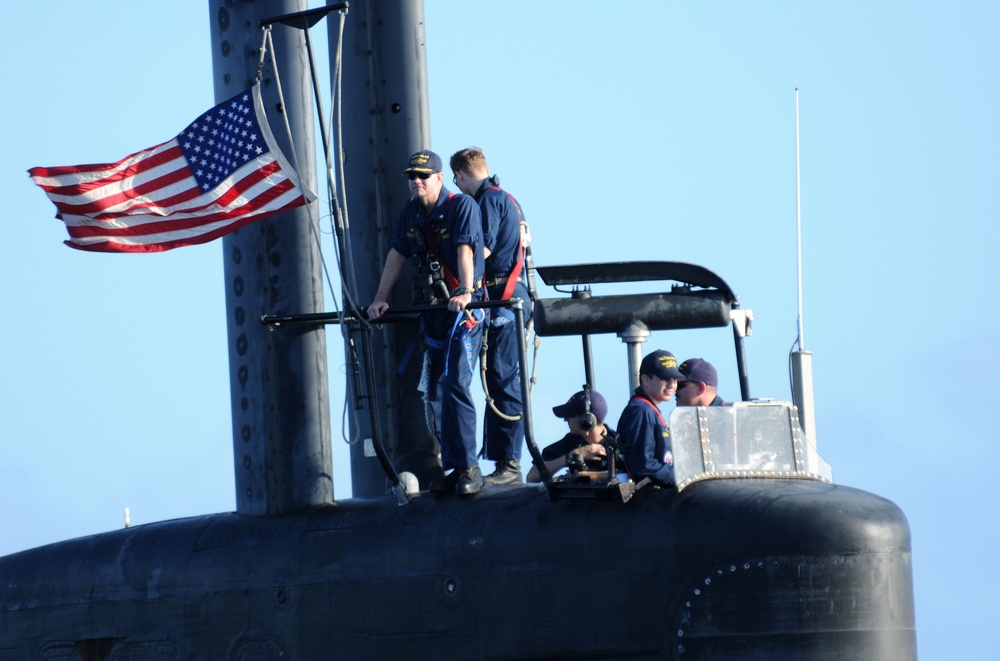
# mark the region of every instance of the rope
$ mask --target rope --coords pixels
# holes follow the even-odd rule
[[[347,11],[342,10],[338,12],[337,38],[332,66],[333,84],[331,91],[331,109],[329,121],[336,154],[337,175],[335,179],[329,143],[324,145],[324,153],[331,210],[329,218],[335,241],[339,238],[344,241],[344,250],[349,260],[352,255],[349,238],[346,187],[343,158],[342,111],[342,67],[343,37]],[[354,317],[359,320],[363,332],[372,332],[372,327],[368,320],[359,313],[361,309],[354,296],[353,268],[341,261],[340,250],[334,250],[337,268],[341,278],[341,290],[345,304],[344,309],[355,311]],[[349,445],[356,445],[361,439],[361,427],[356,409],[351,412],[356,433],[354,438],[349,438],[346,432],[348,410],[346,396],[342,426],[342,438]],[[350,332],[347,324],[340,324],[341,334],[347,346],[351,346]],[[336,222],[339,213],[344,234],[338,235]],[[327,278],[335,303],[337,298],[332,293],[332,280],[327,272]],[[343,309],[336,307],[339,312]]]
[[[502,419],[511,422],[522,420],[523,412],[513,416],[508,415],[503,413],[496,408],[495,401],[490,395],[486,377],[488,366],[487,356],[489,332],[489,325],[485,324],[483,332],[483,342],[481,350],[480,363],[481,367],[480,372],[482,385],[485,395],[486,404],[493,413]],[[533,347],[531,376],[529,380],[528,397],[532,396],[534,386],[537,382],[537,373],[538,353],[540,346],[540,338],[535,333],[532,343]],[[526,338],[533,333],[533,320],[530,320],[526,331]]]
[[[430,370],[431,356],[424,346],[420,384],[423,390],[424,415],[428,433],[438,447],[440,446],[440,442],[436,432],[436,419],[432,403],[430,399],[431,395],[430,378]]]
[[[483,335],[483,341],[481,350],[480,361],[481,367],[480,372],[482,385],[485,395],[485,401],[490,410],[501,419],[512,422],[521,420],[523,416],[523,412],[513,416],[502,413],[495,405],[495,399],[490,396],[489,389],[487,383],[487,363],[488,341],[488,324],[484,326]]]
[[[534,387],[537,382],[536,372],[537,374],[538,355],[541,342],[537,334],[534,334],[533,344],[532,367],[532,373],[529,382],[529,398],[532,396]],[[529,323],[528,333],[533,333],[533,319]]]
[[[335,311],[342,311],[322,246],[322,239],[319,232],[319,220],[312,205],[305,205],[311,234],[318,249],[322,269]],[[342,67],[341,62],[345,14],[343,10],[338,13],[340,18],[334,66],[336,86],[331,92],[336,113],[336,133],[338,144],[342,137],[340,108]],[[282,107],[286,107],[270,27],[265,25],[256,79],[258,83],[262,80],[266,55],[270,49],[270,62],[273,68],[279,101]],[[358,422],[358,413],[350,409],[345,398],[342,420],[341,436],[348,445],[355,445],[361,441],[361,426]],[[326,201],[330,209],[331,226],[339,210],[337,189],[332,172],[329,140],[324,139],[324,157],[326,164],[328,197]],[[302,172],[287,112],[283,116],[291,151],[292,162],[297,171]],[[352,309],[358,309],[346,285],[345,270],[340,260],[339,251],[335,251],[338,271],[341,275],[342,293]],[[354,438],[348,438],[348,416],[353,417],[357,432]],[[341,334],[350,347],[348,324],[340,324]],[[357,317],[363,326],[370,328],[369,322],[358,313]],[[311,45],[307,34],[306,41],[312,58]],[[340,167],[342,189],[344,188],[342,167]],[[313,71],[312,85],[316,86],[315,71]],[[332,108],[330,122],[334,124],[334,112]],[[323,113],[322,108],[318,107],[321,123]],[[338,149],[338,154],[342,155],[342,149]]]

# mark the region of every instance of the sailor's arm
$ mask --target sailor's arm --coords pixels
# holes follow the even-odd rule
[[[673,483],[673,466],[665,464],[662,456],[658,456],[657,435],[662,433],[662,427],[657,424],[655,414],[633,406],[626,409],[619,424],[619,438],[623,440],[626,448],[625,457],[629,472],[636,477],[650,477],[666,483]]]
[[[469,244],[457,244],[458,270],[457,276],[459,291],[468,291],[451,297],[448,303],[448,308],[453,311],[461,311],[472,301],[472,290],[474,286],[474,255],[473,246]]]
[[[559,456],[554,459],[544,462],[547,469],[550,475],[554,475],[558,471],[567,466],[567,456]],[[538,469],[533,464],[526,477],[526,481],[532,483],[536,483],[541,481],[540,475]]]
[[[545,465],[551,475],[569,465],[568,461],[571,455],[579,455],[583,457],[584,461],[593,461],[606,456],[606,448],[601,444],[589,444],[571,450],[567,455],[557,457],[549,461],[545,461]],[[533,465],[525,479],[529,482],[541,482],[539,473],[536,467]]]
[[[370,319],[377,319],[385,313],[389,307],[387,299],[399,277],[406,262],[406,258],[394,248],[390,248],[383,271],[378,289],[372,302],[368,307],[367,314]]]

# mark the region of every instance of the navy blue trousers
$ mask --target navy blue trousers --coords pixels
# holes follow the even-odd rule
[[[497,409],[505,415],[513,417],[523,413],[518,345],[519,339],[513,313],[508,310],[492,309],[487,339],[487,356],[486,387]],[[484,416],[484,456],[494,462],[504,460],[520,460],[524,442],[524,417],[513,422],[500,417],[487,406]],[[521,298],[526,305],[525,323],[530,318],[531,302],[523,285],[519,283],[512,296]]]
[[[461,325],[441,349],[428,346],[429,358],[428,385],[427,398],[434,414],[437,435],[440,442],[443,469],[464,468],[478,465],[477,450],[477,417],[471,387],[477,359],[481,351],[483,323],[479,323],[469,331]]]

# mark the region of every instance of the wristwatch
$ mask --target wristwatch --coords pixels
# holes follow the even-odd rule
[[[471,294],[472,290],[467,287],[457,287],[451,291],[451,296],[454,297],[467,294]]]

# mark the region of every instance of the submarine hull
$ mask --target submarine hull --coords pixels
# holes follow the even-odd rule
[[[404,508],[381,500],[351,500],[276,517],[257,517],[228,513],[163,522],[90,536],[29,550],[0,559],[2,595],[0,658],[160,659],[381,658],[527,659],[536,658],[811,659],[916,659],[909,527],[903,514],[892,502],[859,490],[807,480],[711,480],[683,490],[644,489],[625,505],[593,501],[548,501],[541,486],[493,490],[472,499],[422,494]]]

